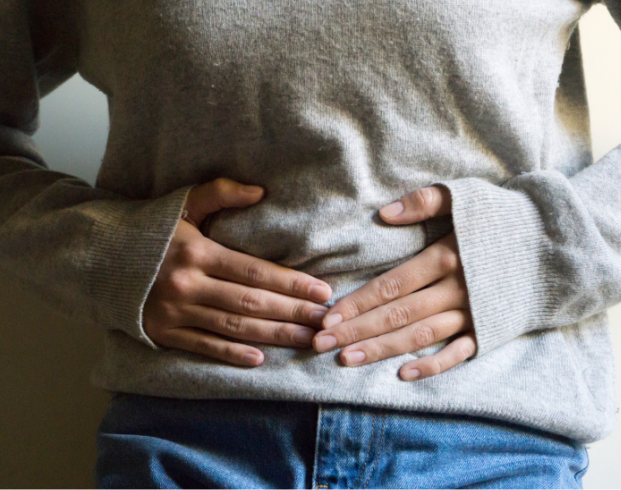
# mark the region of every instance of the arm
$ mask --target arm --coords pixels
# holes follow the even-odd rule
[[[179,220],[190,187],[186,187],[157,199],[137,201],[96,188],[72,176],[49,170],[31,137],[37,129],[39,100],[77,72],[77,38],[72,31],[71,10],[56,3],[39,0],[0,0],[0,149],[0,269],[6,280],[26,288],[47,304],[75,320],[121,330],[154,347],[142,329],[143,306]]]
[[[296,347],[309,347],[314,330],[304,325],[317,326],[327,308],[316,304],[328,301],[331,291],[327,284],[308,275],[227,249],[201,235],[199,225],[209,214],[225,207],[242,207],[256,203],[262,194],[223,177],[201,185],[186,186],[158,199],[132,200],[92,186],[74,177],[49,170],[30,137],[36,129],[39,98],[77,72],[77,39],[71,32],[71,12],[48,0],[33,0],[30,6],[22,0],[0,0],[0,53],[0,103],[0,273],[12,283],[26,287],[49,305],[75,320],[123,331],[156,350],[161,347],[181,349],[239,365],[259,366],[264,358],[260,349],[222,337]],[[186,205],[190,223],[180,219]]]
[[[621,301],[621,145],[596,163],[570,175],[552,169],[519,174],[500,185],[477,178],[467,178],[436,182],[426,189],[419,189],[379,211],[382,219],[394,225],[428,221],[428,236],[434,243],[411,260],[373,280],[336,303],[324,318],[324,330],[315,337],[314,346],[320,353],[342,346],[341,359],[345,365],[359,365],[358,357],[366,363],[417,350],[455,335],[460,335],[436,354],[410,362],[400,369],[403,380],[439,374],[470,357],[480,356],[526,333],[568,325],[602,312]],[[621,25],[621,1],[608,0],[608,8]],[[448,228],[446,218],[450,212],[455,230],[438,241],[436,237]],[[407,374],[412,368],[417,374]]]
[[[572,176],[565,175],[557,171],[540,171],[518,175],[499,187],[485,181],[473,178],[441,183],[451,191],[453,220],[465,275],[478,346],[478,356],[520,335],[537,330],[564,326],[601,312],[621,301],[621,145],[598,161]],[[605,0],[605,4],[617,23],[621,26],[621,0]]]

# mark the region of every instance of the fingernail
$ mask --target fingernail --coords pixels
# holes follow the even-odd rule
[[[243,355],[242,360],[246,365],[251,366],[257,366],[259,363],[259,358],[260,357],[255,354],[247,353]]]
[[[404,211],[404,206],[399,200],[393,203],[380,209],[381,214],[385,216],[390,218],[398,216],[400,214]]]
[[[361,351],[351,351],[353,352],[348,352],[344,354],[343,355],[345,359],[345,363],[348,365],[356,365],[361,363],[365,361],[366,357],[365,353]]]
[[[420,372],[417,368],[413,368],[405,370],[404,374],[404,378],[406,381],[413,380],[419,377],[420,376]]]
[[[258,186],[245,186],[242,188],[243,192],[245,192],[251,194],[258,194],[262,192],[263,192],[263,188],[262,188]]]
[[[309,294],[312,299],[320,301],[326,301],[330,298],[331,294],[330,288],[325,286],[319,285],[314,285],[309,288]]]
[[[323,318],[329,309],[327,308],[324,310],[317,310],[310,313],[309,317],[311,321],[320,325]]]
[[[323,321],[323,324],[325,328],[329,328],[342,322],[343,318],[341,314],[335,313],[337,314],[331,314],[325,317]]]
[[[316,332],[312,329],[302,328],[304,329],[299,329],[295,331],[292,335],[292,340],[296,343],[303,345],[310,345],[314,336]]]
[[[317,337],[316,346],[316,350],[320,352],[324,352],[329,350],[333,348],[337,345],[337,340],[334,336],[330,335],[326,335]]]

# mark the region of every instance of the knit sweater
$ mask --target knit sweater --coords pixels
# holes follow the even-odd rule
[[[589,443],[610,434],[615,421],[614,359],[606,309],[621,301],[621,146],[593,163],[577,22],[592,4],[587,0],[137,0],[0,0],[0,269],[4,278],[78,322],[105,330],[105,354],[92,373],[93,384],[107,390],[180,398],[233,398],[341,402],[397,409],[478,415],[518,423]],[[329,283],[334,292],[327,306],[408,259],[454,229],[464,270],[478,348],[475,357],[439,375],[414,382],[401,381],[397,370],[407,361],[439,351],[447,342],[360,367],[343,367],[336,354],[255,343],[266,355],[263,366],[246,368],[155,345],[143,330],[143,307],[181,215],[190,187],[222,176],[266,188],[266,198],[245,209],[225,209],[213,215],[203,233],[221,245],[304,272]],[[76,73],[108,95],[111,129],[96,185],[50,169],[32,139],[38,125],[39,99]],[[388,225],[378,218],[378,209],[419,188],[435,184],[447,185],[452,197],[452,216],[409,225]],[[621,0],[606,1],[617,22],[621,22]]]

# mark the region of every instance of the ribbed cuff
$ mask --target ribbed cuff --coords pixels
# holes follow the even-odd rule
[[[527,195],[521,192],[500,187],[478,178],[466,178],[452,181],[441,181],[430,185],[443,185],[449,189],[452,199],[452,217],[467,288],[478,348],[475,358],[523,334],[535,329],[553,313],[550,307],[554,300],[552,288],[546,282],[546,269],[550,259],[548,244],[543,222],[537,208]]]
[[[186,186],[160,198],[142,201],[106,201],[100,214],[92,230],[91,238],[93,245],[88,257],[90,263],[88,281],[90,292],[101,306],[96,322],[105,328],[121,330],[155,350],[159,349],[145,333],[143,327],[143,311],[145,302],[161,266],[181,216],[189,190],[194,186]]]

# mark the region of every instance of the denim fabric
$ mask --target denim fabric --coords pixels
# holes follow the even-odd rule
[[[116,394],[112,400],[97,434],[96,484],[100,488],[476,488],[582,488],[581,479],[589,464],[585,447],[563,437],[495,420],[466,416],[401,411],[343,404],[320,404],[304,402],[249,400],[182,400],[122,394]]]

